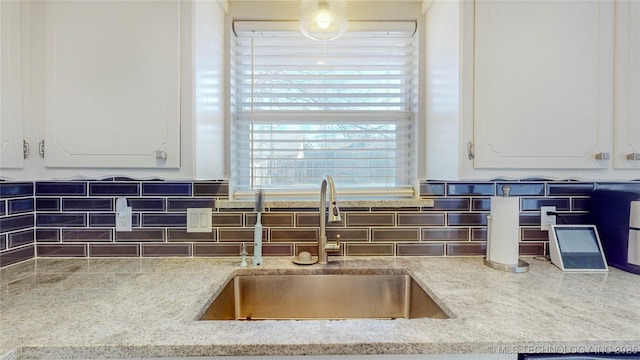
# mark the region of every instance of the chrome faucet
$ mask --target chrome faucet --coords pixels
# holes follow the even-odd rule
[[[330,175],[326,175],[322,180],[320,192],[320,205],[319,209],[320,223],[320,231],[318,243],[318,262],[321,264],[328,264],[328,252],[335,252],[340,250],[339,237],[338,235],[336,243],[327,244],[326,227],[327,222],[331,224],[341,223],[342,221],[339,209],[336,200],[335,188],[333,179]],[[329,188],[330,203],[329,205],[330,209],[327,221],[327,207],[326,200],[327,184]]]

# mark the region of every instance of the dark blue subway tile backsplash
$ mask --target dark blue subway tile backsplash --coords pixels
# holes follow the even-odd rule
[[[7,200],[7,215],[11,215],[30,212],[34,212],[34,203],[33,198],[22,198],[24,199],[19,199]]]
[[[423,211],[455,211],[453,210],[462,211],[466,211],[470,209],[470,199],[456,198],[434,198],[434,207],[427,207],[423,208]]]
[[[113,233],[111,229],[62,229],[62,242],[111,242],[113,239]]]
[[[558,224],[589,224],[590,220],[589,219],[588,213],[568,213],[564,214],[558,214],[556,219]],[[539,220],[538,222],[535,224],[539,224]]]
[[[187,218],[186,214],[142,214],[142,227],[160,227],[158,226],[167,227],[186,227]]]
[[[594,189],[594,183],[587,183],[565,182],[551,182],[547,184],[547,192],[548,196],[589,196]]]
[[[163,242],[166,240],[165,233],[165,229],[133,229],[133,232],[115,232],[115,238],[116,242]]]
[[[486,213],[449,213],[447,217],[447,225],[452,226],[471,226],[486,225],[487,223]]]
[[[18,230],[22,230],[32,228],[34,225],[34,218],[33,214],[25,214],[23,215],[9,216],[0,218],[0,233],[5,233]]]
[[[0,198],[7,198],[26,197],[33,196],[34,186],[32,182],[8,183],[0,182]]]
[[[89,182],[89,196],[115,196],[119,197],[124,196],[140,196],[140,183],[136,182]]]
[[[142,196],[192,196],[192,183],[182,183],[160,182],[154,183],[142,183]]]
[[[100,180],[15,182],[0,182],[0,267],[39,256],[45,257],[168,256],[236,256],[242,242],[251,245],[255,215],[251,208],[214,209],[217,201],[229,198],[229,183],[225,181],[185,181],[139,180],[119,177]],[[591,191],[597,188],[640,192],[640,181],[618,182],[602,182],[526,179],[518,181],[499,179],[490,181],[424,181],[420,183],[421,198],[434,200],[433,207],[343,207],[344,217],[352,220],[350,224],[334,230],[342,232],[347,254],[379,254],[401,256],[484,256],[487,233],[487,220],[493,196],[502,196],[502,185],[511,186],[511,195],[520,197],[519,225],[522,255],[542,254],[547,251],[548,233],[539,229],[541,206],[556,206],[558,224],[587,224]],[[265,255],[291,255],[302,249],[315,251],[314,241],[317,230],[317,208],[270,208],[264,214]],[[186,233],[187,208],[213,208],[213,227],[211,233]],[[132,231],[122,232],[115,230],[115,202],[117,197],[125,197],[132,208]],[[289,230],[295,230],[299,237],[282,237]],[[381,215],[386,225],[378,223]],[[360,223],[353,219],[370,220]]]
[[[420,183],[420,194],[422,197],[445,196],[445,190],[446,184],[443,182],[430,182],[426,183]]]
[[[60,211],[61,209],[61,199],[59,198],[51,198],[44,197],[40,198],[36,198],[35,201],[35,210],[38,211]]]
[[[215,208],[215,200],[211,198],[194,198],[190,199],[168,199],[168,211],[185,211],[189,208]]]
[[[16,232],[8,234],[7,239],[9,248],[13,248],[18,247],[23,245],[32,244],[34,240],[34,232],[33,228],[23,231]]]
[[[197,182],[193,183],[193,195],[196,197],[204,196],[209,197],[216,197],[229,198],[229,186],[228,182],[224,181],[213,181],[211,182]]]
[[[132,211],[166,211],[166,199],[156,198],[128,198],[128,205],[132,207]]]
[[[86,220],[87,214],[81,213],[45,213],[41,214],[36,214],[36,226],[49,227],[59,226],[60,227],[83,227],[87,224]]]
[[[447,196],[495,196],[495,183],[457,183],[447,183]]]
[[[35,232],[35,241],[38,242],[59,242],[61,238],[60,233],[60,229],[54,228],[56,229],[38,228]]]
[[[472,211],[489,211],[490,209],[491,199],[489,198],[473,198],[471,201],[471,207]]]
[[[607,190],[626,191],[640,193],[640,181],[636,181],[631,183],[627,182],[623,183],[608,182],[596,183],[596,190]]]
[[[89,223],[89,227],[116,227],[116,213],[90,213],[88,215]],[[132,213],[132,227],[140,227],[140,215],[137,213]]]
[[[87,195],[87,186],[86,182],[37,182],[35,186],[35,196],[65,196],[69,195],[78,196]]]
[[[88,215],[88,227],[115,227],[116,222],[115,219],[115,213],[92,213]],[[133,218],[133,213],[132,216]]]
[[[590,198],[573,198],[572,201],[571,210],[574,211],[589,211]]]
[[[540,214],[538,213],[521,213],[519,217],[519,225],[522,226],[540,226]]]
[[[87,244],[36,244],[38,256],[45,257],[87,257]]]
[[[510,189],[509,192],[510,196],[545,196],[545,183],[541,183],[539,182],[535,183],[509,182],[500,182],[496,184],[497,196],[503,196],[503,187],[507,185]]]
[[[62,198],[62,211],[112,211],[114,206],[112,198]]]
[[[541,206],[555,206],[557,211],[570,211],[570,198],[521,198],[521,211],[540,211]]]
[[[35,255],[35,250],[33,245],[22,247],[13,249],[9,249],[0,253],[0,267],[6,266],[21,262],[33,258]]]

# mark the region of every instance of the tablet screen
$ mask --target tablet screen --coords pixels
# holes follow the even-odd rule
[[[593,228],[570,227],[572,228],[556,228],[556,234],[561,251],[567,253],[599,253],[600,251]]]

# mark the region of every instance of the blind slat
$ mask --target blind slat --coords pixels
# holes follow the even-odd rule
[[[279,77],[275,79],[272,73],[278,66],[271,67],[270,73],[265,72],[255,73],[251,75],[236,76],[234,80],[240,88],[255,86],[259,86],[272,83],[295,82],[299,85],[312,84],[337,84],[341,85],[358,84],[379,84],[383,85],[396,84],[404,84],[411,83],[416,76],[413,72],[401,68],[395,69],[382,65],[377,65],[363,66],[360,68],[361,74],[355,75],[343,72],[342,68],[337,68],[331,74],[324,71],[307,71],[303,74],[292,74],[287,72],[296,71],[297,65],[291,65],[287,66],[281,66],[282,71]],[[393,77],[393,82],[389,81],[389,77]],[[362,76],[366,72],[368,76]]]

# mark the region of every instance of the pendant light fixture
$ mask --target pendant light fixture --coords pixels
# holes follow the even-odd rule
[[[301,0],[300,11],[300,19],[299,23],[301,32],[306,36],[314,40],[325,41],[333,40],[343,35],[347,29],[348,23],[346,13],[346,0]]]

